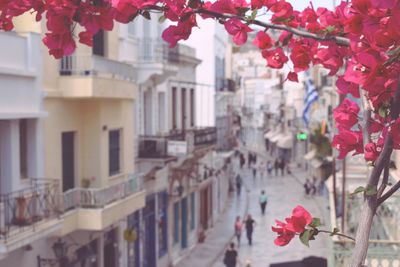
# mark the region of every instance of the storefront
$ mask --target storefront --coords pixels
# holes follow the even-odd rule
[[[153,194],[146,197],[146,205],[142,212],[144,227],[143,256],[143,267],[156,267],[156,261],[157,257],[156,248],[156,196],[157,195]]]
[[[133,237],[132,240],[127,240],[127,262],[128,266],[126,267],[139,267],[140,265],[140,227],[141,227],[140,222],[140,212],[138,211],[128,216],[127,225],[127,230],[131,232]]]

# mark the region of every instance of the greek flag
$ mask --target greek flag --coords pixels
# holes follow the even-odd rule
[[[306,78],[305,85],[306,93],[304,101],[303,120],[305,125],[308,126],[309,122],[310,122],[310,110],[313,103],[318,100],[318,93],[309,73],[307,71],[306,73]]]

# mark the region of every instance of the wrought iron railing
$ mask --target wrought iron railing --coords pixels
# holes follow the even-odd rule
[[[104,208],[105,206],[114,202],[128,197],[135,193],[139,192],[142,189],[141,176],[132,174],[127,175],[127,180],[121,182],[107,187],[101,188],[75,188],[64,192],[63,202],[64,206],[63,207],[64,211],[66,211],[78,208]]]
[[[217,139],[217,134],[216,127],[208,127],[204,128],[194,129],[194,145],[197,146],[202,145],[215,144]]]
[[[113,60],[101,56],[95,55],[72,55],[63,57],[60,62],[60,68],[59,73],[63,76],[77,75],[82,76],[96,76],[108,78],[113,78],[117,79],[135,81],[136,79],[136,72],[133,66],[129,64]]]
[[[58,217],[61,211],[60,194],[60,188],[58,180],[52,179],[32,179],[29,187],[18,191],[0,195],[0,239],[6,239],[12,236],[30,229],[34,229],[38,224]]]
[[[155,38],[144,38],[140,40],[139,52],[140,50],[139,60],[140,62],[153,63],[170,63],[177,64],[190,58],[194,58],[196,54],[194,48],[182,44],[178,44],[174,47],[170,49],[169,45],[162,40]]]

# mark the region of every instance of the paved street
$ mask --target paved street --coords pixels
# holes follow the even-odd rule
[[[247,179],[247,184],[251,191],[249,194],[249,213],[252,214],[257,224],[254,231],[253,241],[253,245],[249,246],[245,237],[245,233],[242,234],[242,243],[239,249],[239,257],[242,262],[249,260],[252,262],[251,267],[266,267],[273,263],[300,260],[310,255],[323,257],[327,257],[329,241],[329,237],[323,236],[319,236],[316,241],[312,241],[309,248],[302,245],[298,239],[293,240],[287,247],[277,247],[272,243],[276,236],[271,230],[271,226],[274,225],[275,219],[282,220],[291,214],[291,210],[298,204],[303,205],[315,217],[324,217],[326,205],[324,205],[321,197],[316,197],[316,199],[306,198],[303,194],[303,190],[302,186],[297,179],[287,175],[283,177],[282,176],[266,178],[262,179],[258,177],[254,183],[253,178]],[[259,194],[262,189],[266,190],[269,199],[266,214],[262,217],[258,203],[258,198]],[[214,265],[214,267],[220,267],[224,266],[222,256]],[[301,179],[302,171],[296,173]]]

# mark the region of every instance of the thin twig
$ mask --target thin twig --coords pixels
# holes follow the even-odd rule
[[[339,236],[344,237],[353,241],[355,241],[355,238],[352,237],[341,233],[335,233],[331,231],[323,230],[318,229],[318,232],[328,233],[332,235],[335,235]]]
[[[319,35],[309,32],[284,25],[269,23],[254,19],[255,20],[249,20],[244,16],[235,15],[231,14],[224,13],[220,13],[202,8],[196,8],[198,9],[193,9],[193,13],[209,15],[215,18],[225,19],[236,18],[241,20],[249,24],[260,26],[267,29],[274,29],[283,31],[287,31],[301,37],[308,38],[320,41],[332,41],[341,46],[350,46],[350,40],[344,37],[331,35]],[[143,9],[148,11],[152,10],[161,11],[166,11],[166,7],[164,7],[153,5],[155,6],[149,6]]]
[[[400,189],[400,181],[399,181],[394,185],[384,194],[377,200],[378,207],[380,205],[396,192],[396,191]]]
[[[388,183],[389,173],[390,161],[388,161],[384,169],[383,178],[380,187],[379,187],[377,195],[378,199],[381,197],[384,191],[385,190]],[[379,202],[378,205],[379,207]]]

